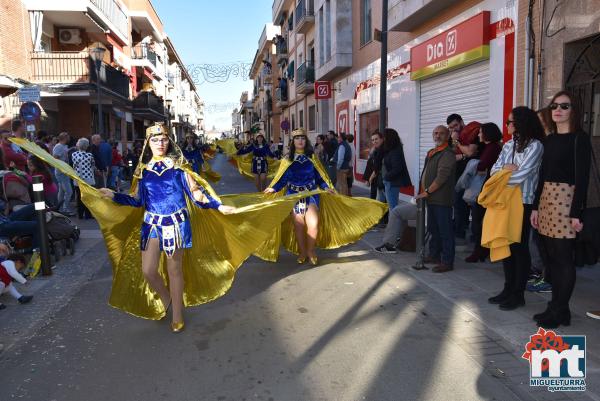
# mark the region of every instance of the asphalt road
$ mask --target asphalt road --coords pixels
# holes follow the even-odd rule
[[[515,392],[504,378],[482,363],[482,356],[491,355],[502,359],[508,353],[494,335],[476,328],[441,296],[415,279],[397,264],[372,253],[368,241],[378,233],[369,233],[363,241],[338,250],[320,251],[320,266],[296,265],[294,256],[284,253],[279,263],[268,263],[252,258],[240,269],[231,291],[214,303],[185,310],[186,330],[179,334],[171,334],[168,321],[154,322],[132,317],[107,305],[112,274],[104,256],[85,260],[96,273],[75,292],[46,324],[31,333],[21,333],[24,339],[0,354],[1,400],[69,401],[122,400],[414,400],[498,400],[529,399],[527,394]],[[215,187],[221,193],[253,191],[252,183],[244,179],[220,155],[213,167],[224,175],[223,182]]]

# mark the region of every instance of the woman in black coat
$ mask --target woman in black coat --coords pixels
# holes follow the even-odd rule
[[[404,155],[402,144],[398,134],[394,129],[386,128],[384,132],[383,155],[383,162],[381,174],[385,190],[386,199],[390,210],[397,206],[399,193],[401,187],[412,186],[411,181]]]

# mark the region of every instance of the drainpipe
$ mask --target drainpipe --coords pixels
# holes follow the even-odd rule
[[[531,73],[531,61],[530,52],[531,40],[530,35],[531,23],[530,16],[528,15],[525,22],[525,31],[526,35],[525,42],[525,50],[526,58],[524,76],[525,74],[525,86],[524,101],[524,105],[531,108],[531,93],[530,89],[531,85],[531,81],[530,77]]]
[[[543,59],[544,53],[543,42],[545,34],[544,30],[545,12],[545,0],[540,1],[540,6],[542,10],[541,13],[539,41],[539,51],[537,69],[537,91],[538,91],[536,99],[536,110],[539,110],[541,108],[543,92],[542,84],[543,74]]]

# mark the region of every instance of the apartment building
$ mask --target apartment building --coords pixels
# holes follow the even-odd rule
[[[170,111],[172,127],[180,137],[187,131],[198,131],[200,116],[203,120],[203,104],[185,67],[165,33],[161,20],[149,0],[26,0],[18,1],[0,0],[3,11],[1,19],[0,74],[21,85],[35,84],[41,87],[41,99],[39,103],[44,113],[37,127],[55,133],[65,130],[77,138],[99,132],[108,140],[126,144],[142,138],[146,127],[157,121],[166,121]],[[3,107],[0,111],[0,124],[5,126],[18,115],[19,102],[16,93],[2,98]]]

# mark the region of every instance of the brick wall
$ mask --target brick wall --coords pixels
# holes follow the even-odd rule
[[[29,20],[29,14],[21,1],[11,0],[0,0],[0,74],[8,75],[14,78],[19,78],[28,79],[30,75],[29,53],[32,49],[32,44]]]

